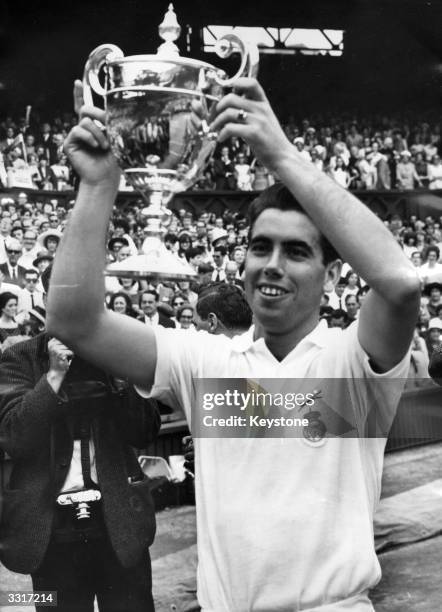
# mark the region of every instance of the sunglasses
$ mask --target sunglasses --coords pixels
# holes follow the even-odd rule
[[[7,249],[7,252],[13,254],[21,254],[21,250],[15,250]]]

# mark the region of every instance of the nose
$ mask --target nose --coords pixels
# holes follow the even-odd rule
[[[264,267],[264,273],[267,277],[278,278],[282,277],[284,273],[283,265],[282,254],[280,247],[274,247],[271,252],[267,261]]]

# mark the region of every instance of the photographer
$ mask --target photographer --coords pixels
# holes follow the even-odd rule
[[[34,591],[58,591],[58,610],[79,612],[91,610],[96,595],[100,611],[146,612],[153,610],[149,548],[155,534],[155,515],[148,482],[141,471],[133,447],[142,448],[154,438],[160,426],[155,402],[142,400],[125,381],[115,379],[80,358],[57,339],[42,333],[5,351],[0,366],[1,401],[0,406],[0,436],[2,449],[10,455],[13,465],[9,486],[4,492],[4,505],[0,531],[0,560],[11,571],[31,574]],[[50,272],[48,268],[42,279],[47,292]]]

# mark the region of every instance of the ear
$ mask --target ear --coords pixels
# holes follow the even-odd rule
[[[214,312],[210,312],[207,319],[209,324],[209,328],[208,329],[209,333],[214,334],[217,330],[219,325],[219,321],[217,316]]]
[[[341,259],[337,259],[327,265],[325,271],[323,288],[324,292],[329,292],[333,290],[339,280],[341,275],[342,263]]]

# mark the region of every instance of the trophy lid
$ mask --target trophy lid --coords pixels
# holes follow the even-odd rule
[[[181,33],[181,27],[178,22],[176,14],[174,11],[172,2],[170,3],[167,11],[164,16],[163,22],[159,25],[158,30],[160,37],[165,41],[158,49],[157,54],[165,58],[170,57],[172,58],[179,54],[179,49],[173,42],[178,39]]]

